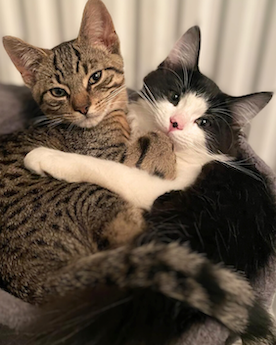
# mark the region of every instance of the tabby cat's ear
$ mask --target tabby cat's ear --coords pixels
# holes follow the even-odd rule
[[[13,37],[9,36],[5,36],[3,39],[3,44],[7,52],[15,66],[21,74],[24,81],[27,86],[31,88],[34,86],[36,79],[36,71],[39,65],[43,59],[51,54],[51,50],[43,49],[35,47],[27,43],[20,39]]]
[[[116,33],[113,23],[112,19],[104,4],[99,0],[88,0],[84,10],[80,31],[77,40],[78,41],[87,45],[103,45],[112,53],[116,54],[120,53],[120,46],[119,39]]]
[[[261,93],[256,93],[244,96],[238,97],[231,97],[229,105],[230,105],[230,109],[233,115],[233,124],[241,128],[247,125],[270,101],[273,95],[273,92],[259,92]]]
[[[199,55],[200,49],[200,30],[198,26],[195,26],[191,28],[178,40],[166,59],[159,67],[165,66],[174,67],[185,67],[191,69],[196,69],[198,66]]]

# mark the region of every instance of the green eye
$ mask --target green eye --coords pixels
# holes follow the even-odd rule
[[[58,97],[59,98],[67,96],[67,92],[64,89],[60,88],[54,88],[50,90],[51,94],[55,97]]]
[[[179,103],[180,99],[180,94],[174,91],[170,91],[169,93],[169,97],[168,98],[171,103],[175,106]]]
[[[94,73],[90,76],[90,77],[88,82],[90,86],[91,85],[95,84],[101,79],[102,75],[102,71],[98,71]]]

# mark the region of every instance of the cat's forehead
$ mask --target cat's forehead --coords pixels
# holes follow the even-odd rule
[[[50,59],[49,65],[52,67],[52,73],[61,75],[62,79],[68,81],[73,80],[76,82],[78,78],[80,80],[84,77],[90,75],[95,72],[109,67],[114,66],[118,69],[123,69],[123,60],[121,56],[117,54],[111,54],[104,49],[104,47],[98,46],[97,47],[80,45],[78,45],[75,40],[63,43],[51,49],[53,53]]]
[[[92,70],[100,69],[104,67],[109,61],[108,57],[100,51],[96,49],[90,48],[91,49],[76,46],[71,42],[67,42],[58,46],[53,49],[53,66],[56,70],[61,72],[65,75],[69,75],[70,76],[83,72],[86,74]]]
[[[184,109],[188,113],[192,113],[195,117],[203,115],[207,110],[208,110],[209,106],[208,102],[205,97],[193,91],[188,91],[182,98],[179,103],[179,106]]]
[[[162,94],[166,94],[169,90],[173,90],[184,93],[188,92],[192,92],[202,96],[206,99],[211,100],[216,98],[221,92],[217,85],[210,79],[204,75],[198,70],[193,70],[185,68],[185,66],[178,67],[174,69],[162,66],[152,73],[150,73],[145,79],[145,83],[153,88],[158,93],[162,96]]]

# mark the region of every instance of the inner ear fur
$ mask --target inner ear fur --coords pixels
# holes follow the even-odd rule
[[[119,39],[116,33],[112,19],[108,11],[102,1],[98,0],[89,0],[86,5],[84,11],[80,31],[76,42],[83,43],[89,45],[102,45],[106,47],[109,52],[116,54],[120,54],[120,44]]]
[[[273,92],[258,92],[260,93],[255,93],[239,97],[231,97],[230,102],[230,109],[233,115],[233,122],[240,127],[244,127],[267,105],[273,96]]]
[[[200,30],[198,26],[194,26],[187,31],[176,43],[166,59],[162,63],[159,67],[165,67],[167,66],[172,68],[179,67],[185,67],[189,69],[198,69],[198,64],[200,49]]]
[[[3,39],[3,43],[4,47],[11,59],[15,66],[21,74],[24,81],[27,86],[31,88],[35,84],[36,78],[36,72],[39,66],[43,60],[52,53],[51,50],[44,49],[33,46],[29,44],[18,38],[10,36],[5,36]]]

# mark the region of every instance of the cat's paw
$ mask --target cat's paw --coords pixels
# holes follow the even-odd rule
[[[41,166],[41,160],[42,162],[44,156],[46,155],[47,156],[49,149],[43,147],[39,147],[39,148],[34,149],[27,154],[24,159],[24,164],[27,169],[30,170],[30,171],[42,176],[46,176],[46,175]]]
[[[72,153],[68,153],[57,150],[47,148],[43,147],[40,147],[33,150],[27,154],[24,160],[25,167],[31,171],[39,175],[43,176],[50,175],[54,178],[59,180],[63,180],[70,183],[75,182],[83,182],[83,177],[81,173],[82,170],[78,162],[78,155]]]
[[[61,166],[64,153],[60,151],[43,147],[40,147],[35,149],[28,153],[24,159],[24,164],[27,169],[39,175],[44,176],[48,174],[58,179],[63,179],[59,174],[59,167]]]
[[[133,167],[135,166],[150,173],[150,174],[158,176],[165,179],[174,179],[176,176],[176,157],[174,151],[173,144],[168,136],[161,132],[158,131],[154,132],[150,132],[143,136],[139,138],[129,146],[126,155],[124,164]]]

